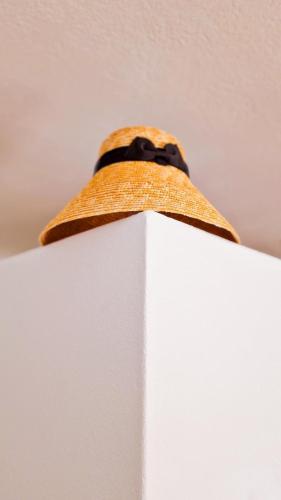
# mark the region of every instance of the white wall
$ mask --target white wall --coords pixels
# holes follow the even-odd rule
[[[80,498],[84,500],[171,500],[178,498],[197,500],[279,500],[281,496],[281,316],[280,312],[281,280],[281,262],[157,214],[147,212],[18,256],[0,264],[0,392],[1,396],[0,457],[0,497],[6,500],[76,500]]]
[[[136,217],[61,242],[11,259],[0,265],[0,397],[1,401],[0,450],[0,498],[4,500],[120,500],[140,498],[142,433],[142,372],[144,272],[144,223],[142,218]]]
[[[149,218],[147,238],[147,323],[146,346],[146,488],[148,499],[171,500],[175,498],[198,500],[276,500],[281,498],[281,263],[277,260],[191,228],[187,229],[180,223],[154,215]]]

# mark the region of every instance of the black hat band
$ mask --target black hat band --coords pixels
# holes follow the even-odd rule
[[[134,161],[140,161],[153,162],[163,166],[172,166],[177,168],[184,172],[189,178],[189,169],[182,157],[179,149],[176,144],[167,144],[162,148],[158,148],[148,139],[141,137],[136,137],[129,146],[119,147],[109,151],[103,154],[95,165],[94,173],[98,172],[102,168],[115,163]]]

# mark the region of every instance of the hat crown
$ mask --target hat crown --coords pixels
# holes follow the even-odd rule
[[[167,144],[176,144],[180,151],[183,158],[185,158],[185,152],[181,144],[176,137],[160,129],[148,126],[132,126],[124,128],[118,129],[110,134],[102,143],[99,152],[99,157],[108,152],[116,148],[127,146],[129,146],[136,137],[143,137],[152,141],[155,147],[159,148],[163,148]]]

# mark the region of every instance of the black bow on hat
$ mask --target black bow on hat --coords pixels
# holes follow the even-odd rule
[[[129,146],[116,148],[105,153],[98,161],[95,168],[95,172],[108,165],[126,161],[145,161],[157,163],[157,164],[167,166],[173,166],[181,170],[189,176],[189,169],[182,157],[179,149],[176,144],[167,144],[162,148],[157,148],[149,139],[142,137],[135,137]]]

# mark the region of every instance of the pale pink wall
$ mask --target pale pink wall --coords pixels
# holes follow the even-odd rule
[[[0,22],[0,255],[4,256],[35,246],[40,229],[90,177],[100,141],[111,129],[130,124],[149,124],[168,129],[180,138],[186,147],[192,179],[210,199],[235,225],[245,244],[281,257],[280,228],[281,199],[280,195],[281,97],[280,75],[281,61],[281,5],[279,1],[209,0],[142,1],[136,0],[99,1],[51,0],[41,2],[14,0],[2,2]]]

